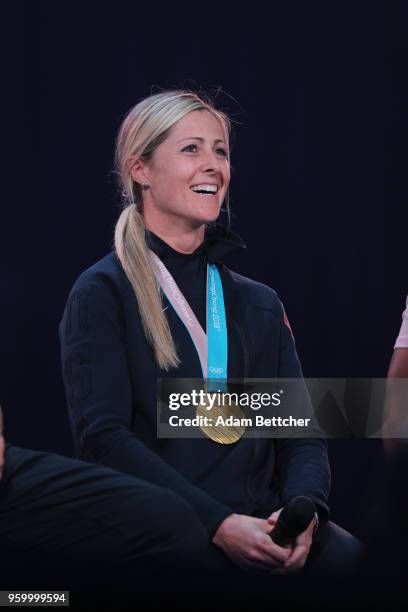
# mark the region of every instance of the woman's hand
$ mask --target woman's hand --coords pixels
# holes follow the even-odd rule
[[[295,540],[294,545],[291,546],[289,558],[285,561],[284,566],[285,570],[295,571],[303,568],[306,562],[312,544],[314,527],[316,523],[316,517],[312,520],[304,532],[299,535]],[[282,508],[273,513],[267,520],[268,524],[273,528],[277,521]]]
[[[280,508],[269,516],[267,520],[269,524],[273,527],[274,527],[278,519],[281,512],[282,512],[283,508]]]
[[[268,535],[273,527],[266,520],[239,514],[232,514],[223,521],[214,536],[213,543],[222,549],[225,554],[236,564],[247,570],[280,573],[284,570],[284,566],[293,551],[289,548],[283,548],[275,544]]]

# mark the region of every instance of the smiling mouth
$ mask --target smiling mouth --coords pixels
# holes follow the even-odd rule
[[[190,190],[198,196],[210,198],[216,196],[219,190],[218,186],[214,186],[217,187],[215,191],[204,189],[194,189],[190,186]]]
[[[205,198],[214,198],[217,194],[218,193],[204,192],[192,192],[196,194],[196,195]]]

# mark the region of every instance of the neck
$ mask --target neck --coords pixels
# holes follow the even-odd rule
[[[145,225],[146,229],[150,230],[175,250],[181,253],[186,254],[194,252],[204,240],[205,230],[205,224],[202,224],[196,227],[187,227],[182,224],[153,222],[145,217]]]

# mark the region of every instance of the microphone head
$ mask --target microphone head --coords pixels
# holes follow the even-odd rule
[[[315,504],[308,498],[304,496],[298,496],[290,501],[283,509],[280,514],[277,522],[273,530],[270,535],[273,541],[277,544],[282,546],[291,542],[300,534],[304,532],[314,517],[316,510]]]
[[[304,496],[299,496],[294,498],[285,506],[280,515],[279,518],[285,525],[284,529],[290,533],[294,532],[303,533],[314,517],[316,510],[315,504],[308,498]]]

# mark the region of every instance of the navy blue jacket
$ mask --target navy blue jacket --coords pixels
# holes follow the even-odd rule
[[[244,438],[231,445],[221,445],[209,439],[158,439],[156,433],[156,379],[161,377],[202,378],[202,373],[198,355],[187,330],[165,297],[163,298],[170,327],[182,363],[178,369],[166,372],[157,366],[152,349],[145,339],[134,292],[115,254],[111,252],[79,276],[69,296],[59,328],[63,376],[77,458],[101,464],[173,490],[190,503],[211,537],[224,519],[233,512],[265,517],[297,495],[307,495],[316,502],[321,519],[327,518],[330,475],[326,441],[321,439],[262,439]],[[231,271],[221,260],[226,253],[245,246],[237,234],[216,223],[206,230],[206,240],[191,254],[179,253],[146,229],[146,237],[150,245],[171,272],[204,329],[206,325],[206,262],[216,263],[222,277],[228,334],[228,378],[250,378],[301,377],[302,373],[292,334],[285,323],[283,306],[273,289]]]

